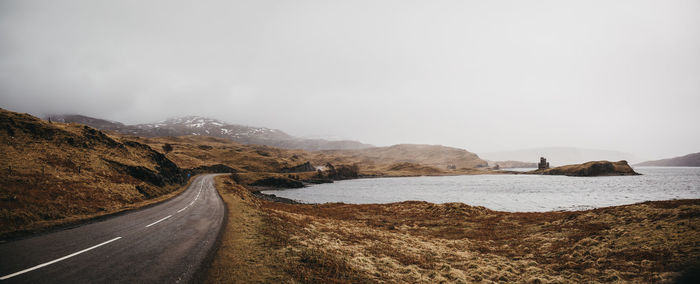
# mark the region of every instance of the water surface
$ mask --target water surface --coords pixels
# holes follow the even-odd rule
[[[589,177],[548,176],[538,175],[483,175],[362,179],[342,181],[329,184],[314,185],[305,188],[263,192],[308,203],[342,202],[359,204],[368,203],[387,203],[411,200],[421,200],[435,203],[460,202],[471,205],[481,206],[500,211],[533,211],[578,210],[609,206],[629,204],[653,200],[662,200],[700,198],[700,167],[639,167],[634,169],[644,175],[638,176]]]

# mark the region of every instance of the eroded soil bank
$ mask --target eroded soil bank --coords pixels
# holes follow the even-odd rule
[[[208,282],[273,282],[346,283],[387,282],[391,283],[484,282],[563,283],[598,282],[670,282],[696,274],[700,256],[700,200],[661,201],[575,212],[519,213],[499,212],[458,203],[434,204],[423,202],[406,202],[378,205],[325,204],[321,205],[287,204],[257,199],[245,188],[226,176],[219,176],[216,182],[229,208],[229,220],[223,242],[210,271]]]

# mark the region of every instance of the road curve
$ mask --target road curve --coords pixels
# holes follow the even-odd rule
[[[213,252],[215,242],[224,222],[225,207],[214,186],[213,175],[204,175],[196,177],[185,192],[161,204],[74,228],[0,244],[0,283],[188,283],[194,281],[195,272],[203,265],[208,255]]]

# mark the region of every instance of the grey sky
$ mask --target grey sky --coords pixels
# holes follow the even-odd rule
[[[277,128],[294,135],[342,137],[379,145],[402,143],[434,143],[464,148],[477,153],[546,146],[566,146],[626,151],[648,159],[700,152],[700,1],[405,1],[327,1],[25,1],[0,1],[0,107],[39,115],[47,113],[78,113],[130,123],[151,122],[174,116],[191,114],[213,117],[233,123]]]

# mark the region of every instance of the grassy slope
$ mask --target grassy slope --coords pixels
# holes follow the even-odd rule
[[[247,202],[245,214],[255,216],[255,223],[243,218],[230,218],[229,227],[247,226],[246,232],[227,233],[228,240],[249,240],[245,245],[224,245],[220,250],[208,282],[219,282],[230,274],[243,282],[252,281],[256,270],[273,271],[277,282],[328,283],[355,283],[378,282],[400,283],[475,282],[575,283],[588,282],[666,282],[678,277],[683,270],[699,264],[700,254],[700,200],[689,200],[654,202],[576,212],[520,213],[499,212],[458,203],[434,204],[423,202],[406,202],[387,204],[350,205],[344,204],[292,205],[251,199],[245,188],[239,186],[228,177],[221,176],[219,186],[236,198],[225,198],[230,209],[239,208],[241,202]]]
[[[46,122],[29,115],[0,110],[0,184],[0,236],[12,232],[33,230],[139,206],[171,193],[181,186],[180,181],[169,180],[171,175],[161,184],[155,184],[135,178],[124,170],[126,166],[141,167],[142,172],[152,172],[156,174],[166,166],[168,161],[147,146],[105,134],[91,128],[78,125]]]

